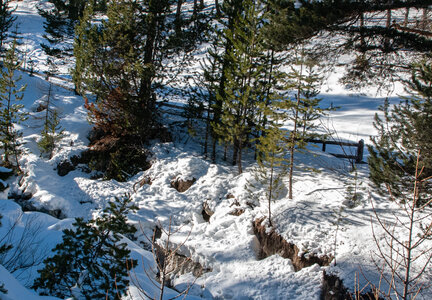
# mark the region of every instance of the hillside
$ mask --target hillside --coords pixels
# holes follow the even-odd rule
[[[20,49],[34,61],[35,75],[20,70],[22,80],[18,83],[27,85],[22,102],[30,117],[18,127],[23,133],[24,153],[19,160],[24,174],[6,179],[9,186],[1,195],[0,206],[1,219],[0,240],[16,245],[23,244],[20,257],[36,261],[34,265],[11,272],[15,263],[20,264],[18,257],[0,257],[0,281],[9,293],[5,295],[0,294],[0,299],[57,299],[53,297],[40,296],[30,288],[42,266],[42,260],[53,253],[51,249],[61,241],[62,230],[73,228],[74,218],[80,217],[86,220],[99,216],[114,198],[130,193],[132,201],[139,209],[128,216],[129,222],[137,227],[136,240],[122,236],[138,265],[131,274],[126,299],[146,299],[143,292],[158,298],[158,288],[153,285],[146,271],[156,268],[156,262],[146,237],[151,237],[156,226],[167,229],[172,225],[171,247],[190,259],[185,265],[186,273],[176,271],[164,299],[169,299],[191,286],[185,299],[320,299],[324,285],[323,272],[337,275],[350,291],[367,286],[369,282],[380,285],[380,271],[375,264],[378,243],[383,246],[387,233],[380,225],[380,220],[394,224],[408,217],[401,206],[376,192],[369,179],[368,154],[366,147],[362,163],[357,164],[357,173],[350,172],[350,162],[331,154],[355,154],[355,148],[328,144],[324,153],[321,144],[308,144],[306,151],[296,154],[293,191],[294,199],[289,200],[286,186],[272,205],[274,232],[268,227],[265,188],[254,176],[256,165],[253,149],[246,149],[243,158],[244,172],[239,175],[236,167],[222,160],[223,147],[218,148],[217,164],[202,155],[201,134],[189,135],[184,118],[164,107],[160,118],[170,133],[171,141],[152,140],[149,146],[151,167],[132,176],[126,181],[95,179],[98,174],[83,163],[72,165],[72,161],[88,148],[91,129],[83,97],[74,94],[69,71],[73,66],[73,59],[59,63],[59,76],[46,79],[46,56],[40,46],[44,39],[43,19],[38,13],[37,6],[46,5],[45,1],[24,0],[11,2],[17,8],[14,13],[22,37]],[[376,131],[373,125],[374,117],[387,97],[393,105],[406,95],[403,85],[398,83],[390,94],[378,93],[376,85],[357,93],[339,82],[344,66],[338,66],[328,75],[320,94],[323,106],[340,107],[321,120],[321,131],[333,132],[333,140],[355,143],[362,139],[368,144]],[[64,134],[50,159],[42,155],[37,144],[41,137],[44,112],[39,106],[46,97],[50,85]],[[429,265],[421,279],[425,287],[417,299],[431,299],[432,269]],[[178,107],[187,105],[187,98],[168,96],[162,100]],[[198,70],[204,47],[194,57],[198,59],[184,74]],[[417,272],[428,257],[428,253],[411,267]],[[402,239],[406,231],[400,225],[391,229]],[[183,191],[174,188],[176,184],[190,181],[191,185]],[[355,203],[350,200],[349,188],[355,186],[357,195]],[[422,214],[429,222],[431,210],[429,206]],[[420,246],[428,250],[432,245],[432,239]],[[381,287],[385,291],[389,285],[382,280]],[[167,237],[163,234],[159,242],[162,246]],[[283,128],[292,128],[288,122]]]

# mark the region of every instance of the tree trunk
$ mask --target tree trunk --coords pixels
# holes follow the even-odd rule
[[[193,11],[193,16],[197,15],[198,11],[198,7],[197,0],[194,0]]]
[[[233,144],[233,153],[232,164],[233,166],[236,165],[238,157],[239,143],[237,138],[235,138]]]
[[[269,186],[268,207],[268,214],[269,226],[272,227],[271,214],[271,203],[272,199],[273,183],[274,166],[273,161],[271,165],[271,170]]]
[[[423,9],[423,13],[422,17],[421,28],[422,30],[426,30],[427,29],[428,19],[428,8],[426,7],[424,8]]]
[[[220,9],[219,0],[215,0],[215,4],[216,14],[218,16],[221,14]]]
[[[289,182],[289,199],[293,199],[293,180],[294,160],[295,144],[296,142],[297,134],[298,116],[300,103],[301,91],[301,80],[303,68],[303,61],[300,67],[300,74],[298,80],[297,93],[296,98],[297,96],[296,108],[295,106],[294,126],[293,130],[291,133],[290,157],[290,161]],[[303,56],[303,46],[301,50],[302,51],[301,55]]]
[[[242,174],[242,147],[243,149],[242,141],[239,141],[238,144],[238,170],[239,174]]]
[[[408,24],[409,16],[409,10],[410,10],[408,6],[406,9],[406,10],[404,18],[404,22],[403,25],[405,28]]]
[[[178,33],[181,29],[181,10],[183,2],[183,0],[178,0],[177,4],[177,8],[175,18],[175,29]]]

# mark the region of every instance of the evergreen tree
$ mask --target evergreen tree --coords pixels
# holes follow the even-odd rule
[[[289,199],[293,199],[293,183],[294,161],[295,152],[300,149],[304,149],[306,145],[307,139],[317,134],[312,131],[318,126],[314,122],[327,112],[330,109],[324,109],[319,106],[321,99],[315,97],[320,93],[318,88],[322,79],[317,72],[317,62],[309,57],[304,48],[304,46],[300,46],[300,49],[296,49],[294,59],[291,66],[291,71],[287,74],[286,83],[286,88],[294,91],[294,95],[293,99],[288,99],[285,103],[284,108],[292,110],[288,118],[293,124],[293,129],[291,130],[288,142],[288,147],[290,155],[289,180]]]
[[[402,198],[409,194],[414,184],[417,153],[420,151],[420,169],[419,180],[432,176],[432,125],[431,121],[432,115],[432,65],[429,58],[413,66],[412,71],[412,80],[407,84],[412,95],[403,101],[391,108],[387,99],[382,109],[383,117],[376,115],[374,125],[378,132],[377,136],[371,138],[373,145],[368,147],[370,154],[368,161],[370,168],[370,177],[373,182],[383,192],[387,192],[389,188],[394,196]],[[431,194],[427,181],[423,181],[423,185],[419,189],[419,205],[428,199]]]
[[[40,276],[35,280],[33,288],[37,289],[42,295],[51,295],[63,298],[69,297],[91,299],[120,299],[125,294],[128,283],[126,263],[130,253],[125,244],[120,242],[122,236],[134,235],[136,228],[127,223],[127,213],[137,210],[137,207],[131,204],[131,199],[128,195],[121,198],[116,198],[103,212],[101,216],[87,222],[80,218],[75,219],[74,229],[66,229],[63,233],[63,242],[57,245],[53,250],[55,255],[46,259],[44,268],[38,271]],[[136,261],[131,264],[136,266]]]
[[[60,121],[58,112],[53,102],[55,99],[55,95],[53,95],[53,86],[51,82],[49,82],[44,101],[40,104],[45,110],[43,129],[41,133],[42,138],[38,143],[39,149],[40,147],[42,153],[46,153],[51,160],[53,153],[57,143],[63,138],[64,134],[63,135],[64,130],[59,126]],[[46,72],[47,80],[50,76],[54,75],[57,68],[50,57],[48,59],[49,70]]]
[[[258,166],[255,170],[255,178],[264,185],[266,191],[265,196],[268,203],[268,216],[269,226],[273,226],[271,210],[271,205],[272,201],[276,200],[284,186],[283,179],[286,175],[288,167],[288,161],[286,158],[286,146],[285,139],[286,131],[281,129],[280,120],[284,119],[283,114],[279,113],[280,102],[274,100],[272,104],[267,106],[265,113],[266,115],[271,121],[263,131],[263,133],[258,139],[257,147],[258,157]]]
[[[27,119],[27,113],[22,111],[23,105],[18,103],[23,99],[25,87],[27,86],[17,86],[22,76],[16,76],[15,72],[20,68],[20,63],[16,55],[16,43],[14,42],[12,46],[8,51],[3,64],[3,68],[0,72],[0,98],[1,102],[0,117],[0,140],[2,144],[4,158],[3,159],[6,165],[13,165],[10,159],[14,159],[15,167],[20,171],[20,168],[18,160],[21,153],[20,146],[21,144],[19,140],[22,134],[21,132],[15,129],[15,125],[20,123]]]
[[[205,126],[204,153],[207,157],[209,151],[209,147],[212,137],[214,142],[216,142],[216,134],[213,129],[212,122],[215,122],[214,113],[216,100],[216,94],[218,90],[222,74],[221,63],[221,57],[219,53],[218,41],[216,39],[207,52],[207,58],[200,63],[203,73],[200,77],[201,80],[196,84],[199,86],[197,93],[200,100],[205,103]]]
[[[41,133],[41,140],[37,143],[42,152],[47,154],[49,159],[51,159],[53,155],[54,150],[57,144],[64,136],[64,130],[60,127],[59,123],[60,123],[58,111],[47,106],[46,111],[46,116],[44,121],[44,125],[43,129]]]
[[[47,10],[39,9],[39,14],[45,18],[44,24],[45,34],[42,36],[46,39],[47,43],[42,43],[41,46],[45,53],[50,56],[59,58],[72,55],[72,44],[67,42],[74,37],[74,28],[78,22],[83,13],[85,5],[89,1],[81,0],[74,0],[70,1],[60,0],[50,0],[46,2],[51,3],[51,8]],[[97,2],[93,0],[92,2]]]
[[[80,24],[76,29],[77,36],[74,47],[74,53],[76,57],[76,66],[73,72],[73,79],[78,89],[82,94],[86,89],[96,95],[96,103],[87,103],[90,120],[94,123],[96,128],[103,131],[103,136],[99,141],[99,149],[108,153],[109,164],[113,166],[122,162],[112,160],[116,157],[124,162],[126,156],[140,155],[142,151],[142,146],[154,133],[158,125],[156,119],[156,96],[154,91],[159,74],[162,68],[162,60],[165,54],[161,48],[166,14],[169,7],[169,1],[150,0],[142,3],[134,1],[113,1],[109,3],[107,11],[107,20],[103,20],[101,25],[93,24],[94,11],[92,6],[88,5],[81,20]],[[124,180],[124,174],[117,169],[118,179]],[[133,173],[138,170],[126,170],[127,173]],[[121,150],[119,146],[127,147]]]
[[[243,150],[252,139],[251,135],[252,131],[256,124],[257,101],[261,98],[262,90],[258,84],[263,74],[264,67],[260,62],[265,50],[263,46],[264,37],[261,30],[263,23],[263,11],[259,1],[250,0],[246,0],[241,3],[243,9],[234,20],[232,29],[226,28],[224,32],[226,39],[230,41],[231,48],[226,53],[224,74],[225,80],[223,88],[216,96],[221,106],[222,111],[221,118],[219,123],[214,122],[214,127],[219,137],[225,142],[233,145],[233,164],[237,164],[239,173],[242,173],[242,154]]]
[[[221,123],[223,101],[225,94],[226,72],[230,65],[229,53],[231,52],[233,47],[232,40],[227,38],[226,31],[232,31],[234,28],[235,21],[242,10],[242,0],[228,0],[223,2],[221,9],[221,14],[217,20],[219,24],[213,28],[213,34],[214,42],[213,49],[209,50],[210,61],[212,61],[210,64],[211,68],[207,74],[212,76],[205,78],[209,97],[215,97],[208,100],[214,100],[214,104],[210,107],[213,113],[211,122],[212,150],[212,154],[211,156],[214,163],[216,160],[216,147],[217,141],[221,139],[218,134],[215,124]],[[225,150],[224,161],[226,158],[226,152]]]
[[[12,16],[12,14],[14,10],[10,8],[10,0],[3,0],[1,1],[0,2],[0,53],[3,54],[4,50],[4,44],[9,36],[9,30],[15,21],[17,17]]]

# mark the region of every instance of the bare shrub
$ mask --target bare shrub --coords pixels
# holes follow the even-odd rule
[[[13,217],[13,221],[11,221],[7,224],[2,224],[7,228],[6,233],[2,236],[0,236],[0,244],[12,245],[9,251],[0,254],[0,264],[4,266],[9,272],[19,279],[29,281],[30,279],[26,271],[42,263],[46,256],[45,253],[48,253],[47,249],[42,247],[43,235],[42,236],[43,227],[41,222],[35,214],[24,218],[24,213],[20,212],[17,216]]]
[[[191,261],[191,258],[182,256],[182,261],[178,264],[172,263],[176,255],[177,256],[180,249],[186,242],[190,236],[191,230],[188,233],[187,237],[179,244],[172,244],[172,237],[181,230],[182,226],[175,230],[173,229],[172,218],[170,216],[168,227],[166,230],[159,221],[158,226],[154,231],[151,240],[144,232],[144,230],[141,226],[141,230],[144,236],[150,244],[153,257],[156,263],[156,269],[142,267],[144,272],[151,283],[158,291],[158,297],[149,294],[140,283],[137,275],[135,271],[133,271],[135,266],[129,260],[127,263],[127,267],[130,279],[130,282],[136,286],[139,292],[141,299],[164,299],[165,286],[171,286],[171,277],[184,265]],[[186,296],[195,282],[195,280],[183,291],[179,291],[177,295],[168,299],[175,299]],[[165,235],[164,241],[158,244],[157,240],[159,234]]]
[[[375,265],[387,287],[385,291],[371,284],[371,286],[379,291],[381,296],[387,299],[416,299],[424,291],[431,286],[430,279],[426,278],[432,258],[432,245],[425,242],[432,237],[432,213],[430,205],[432,203],[432,199],[426,201],[420,198],[420,191],[426,181],[430,181],[432,177],[425,178],[421,179],[424,167],[420,168],[420,150],[417,156],[414,185],[411,199],[406,199],[402,202],[398,202],[393,196],[390,188],[388,189],[390,196],[394,202],[398,203],[403,216],[399,216],[394,213],[391,222],[385,220],[377,214],[377,210],[373,207],[375,219],[384,233],[383,237],[378,236],[372,222],[372,227],[373,237],[377,246],[377,250],[376,255],[373,259]]]

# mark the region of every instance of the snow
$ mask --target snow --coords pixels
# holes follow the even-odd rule
[[[295,272],[291,261],[276,255],[258,260],[259,243],[253,232],[252,221],[267,215],[267,202],[262,200],[263,187],[255,183],[256,189],[252,189],[254,163],[252,152],[245,153],[245,171],[239,176],[236,168],[218,158],[218,164],[214,164],[200,154],[201,148],[197,141],[179,132],[172,143],[154,142],[149,150],[153,153],[151,168],[136,175],[126,182],[96,179],[78,168],[63,177],[58,176],[56,166],[61,162],[85,150],[88,144],[87,136],[91,128],[83,104],[84,100],[69,90],[53,84],[53,90],[65,135],[51,160],[41,156],[36,143],[40,137],[42,112],[36,112],[38,105],[43,99],[48,83],[43,76],[30,77],[27,73],[20,73],[27,88],[23,102],[31,117],[22,125],[26,152],[20,160],[25,174],[22,178],[7,179],[11,190],[31,192],[32,197],[29,201],[37,208],[60,209],[67,218],[60,220],[40,212],[22,212],[20,206],[11,200],[0,200],[0,212],[3,217],[0,229],[0,241],[12,224],[17,224],[12,240],[16,240],[24,232],[28,221],[37,220],[39,230],[40,246],[37,251],[46,257],[57,243],[61,241],[62,230],[72,228],[73,218],[80,217],[87,219],[97,215],[111,199],[130,193],[139,211],[129,216],[131,222],[141,229],[138,240],[145,240],[144,235],[151,236],[153,228],[159,224],[166,230],[171,219],[175,233],[171,238],[172,243],[181,244],[180,253],[212,270],[195,279],[190,273],[174,278],[174,285],[181,291],[194,282],[187,299],[320,299],[323,270],[338,274],[349,288],[353,289],[356,273],[360,275],[362,285],[366,283],[366,278],[378,284],[379,278],[372,260],[376,246],[372,235],[371,218],[378,237],[384,234],[377,226],[371,201],[383,219],[392,220],[394,214],[400,215],[400,207],[377,195],[369,185],[367,165],[358,165],[359,184],[362,197],[356,207],[346,207],[346,186],[354,181],[348,161],[333,157],[329,152],[342,152],[337,146],[328,146],[327,153],[310,145],[309,152],[296,154],[296,164],[300,167],[294,171],[294,200],[289,200],[285,189],[273,204],[273,221],[276,231],[287,241],[296,245],[304,255],[335,255],[335,237],[337,264],[329,267],[311,266]],[[342,70],[336,69],[322,90],[323,106],[341,106],[322,121],[328,131],[337,131],[337,139],[355,142],[363,138],[367,144],[375,131],[372,124],[375,114],[388,96],[391,103],[397,103],[404,92],[402,86],[397,86],[391,95],[379,95],[374,88],[359,94],[348,90],[337,81]],[[25,0],[12,2],[17,6],[16,14],[27,55],[36,61],[36,69],[44,72],[46,57],[39,45],[43,40],[43,21],[36,9],[45,2]],[[140,244],[126,239],[132,256],[140,262],[132,276],[127,299],[142,299],[140,289],[157,296],[157,290],[143,271],[156,267],[152,253],[142,248]],[[55,299],[47,297],[38,297],[35,292],[28,288],[36,277],[39,265],[19,274],[11,273],[0,265],[0,280],[10,292],[1,299]],[[177,178],[187,180],[195,178],[196,182],[182,194],[170,186],[171,181]],[[204,201],[214,213],[207,223],[201,215]],[[67,62],[60,67],[65,79],[72,64]],[[141,187],[135,183],[148,176],[152,182]],[[341,206],[343,209],[337,237],[336,222]],[[51,79],[57,84],[72,87],[67,80]],[[164,117],[168,124],[177,120],[167,113]],[[238,216],[230,214],[237,208],[245,212]],[[167,289],[167,298],[176,295],[175,290]],[[186,99],[176,99],[177,103],[184,104]],[[432,278],[429,270],[427,279]]]

